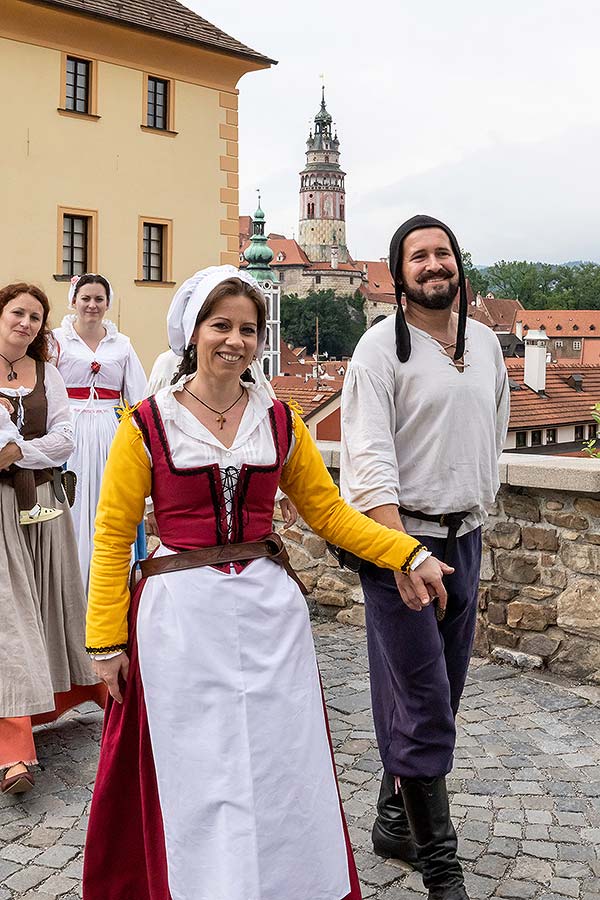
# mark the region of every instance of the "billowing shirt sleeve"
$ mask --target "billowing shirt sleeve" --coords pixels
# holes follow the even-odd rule
[[[131,406],[141,401],[146,395],[146,386],[147,382],[146,375],[140,361],[131,344],[130,343],[128,355],[126,359],[123,376],[122,394],[125,401]]]
[[[21,468],[32,469],[39,469],[62,466],[74,450],[73,427],[66,389],[62,377],[53,365],[46,363],[44,371],[45,388],[47,403],[47,432],[44,436],[30,440],[21,439],[18,443],[23,455],[15,464]]]
[[[296,444],[282,472],[281,487],[296,506],[303,519],[321,537],[380,567],[396,570],[408,571],[417,554],[425,548],[409,535],[380,525],[349,506],[341,497],[306,426],[298,416],[294,414],[294,432]]]
[[[508,429],[510,413],[510,392],[508,374],[502,353],[500,352],[496,353],[496,407],[497,411],[496,426],[496,444],[497,456],[499,457],[503,450],[505,443]]]
[[[128,576],[131,559],[131,545],[134,541],[138,524],[143,518],[145,497],[151,493],[151,464],[140,433],[133,423],[130,416],[126,416],[120,423],[113,441],[104,472],[95,521],[94,550],[91,562],[87,619],[86,650],[99,653],[115,649],[125,649],[128,637],[127,618],[129,606]]]
[[[396,430],[396,415],[393,386],[386,385],[380,376],[366,367],[352,362],[346,375],[342,394],[341,417],[342,440],[341,445],[340,480],[342,494],[349,504],[363,512],[388,504],[400,505],[399,475],[394,438]]]

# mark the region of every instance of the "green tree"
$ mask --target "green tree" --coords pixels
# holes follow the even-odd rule
[[[487,269],[479,269],[474,266],[471,253],[467,250],[461,249],[461,254],[464,272],[466,277],[469,281],[474,294],[477,295],[478,293],[485,297],[489,290],[489,279],[487,273]]]
[[[306,298],[300,298],[295,294],[283,295],[281,299],[281,331],[283,338],[297,346],[305,346],[310,354],[315,353],[316,343],[316,320],[318,315],[319,323],[319,353],[338,358],[351,355],[359,339],[366,329],[366,322],[363,310],[364,299],[358,291],[353,295],[336,295],[333,290],[311,291]]]

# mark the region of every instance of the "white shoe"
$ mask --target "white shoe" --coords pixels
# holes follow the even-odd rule
[[[36,504],[31,510],[25,511],[20,511],[19,515],[20,519],[20,525],[29,525],[54,519],[62,515],[64,511],[54,508],[46,508]]]

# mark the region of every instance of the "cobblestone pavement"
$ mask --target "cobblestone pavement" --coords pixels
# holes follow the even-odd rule
[[[600,690],[547,683],[535,677],[474,660],[461,709],[455,768],[449,783],[469,892],[473,900],[495,897],[519,900],[600,900]],[[44,770],[36,774],[36,790],[23,800],[0,798],[0,900],[47,900],[58,897],[73,900],[81,896],[82,848],[100,738],[101,713],[87,706],[37,734],[38,753]],[[363,630],[327,623],[314,626],[342,791],[366,900],[422,900],[423,891],[419,875],[398,863],[380,860],[371,852],[370,835],[380,770],[369,707],[367,660]]]

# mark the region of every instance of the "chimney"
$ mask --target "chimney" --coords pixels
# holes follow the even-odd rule
[[[547,350],[548,337],[545,331],[537,330],[529,330],[524,340],[525,350],[524,384],[539,394],[544,394],[546,382],[546,372]]]
[[[515,334],[516,336],[519,340],[523,340],[523,323],[521,320],[517,320],[515,324]]]

